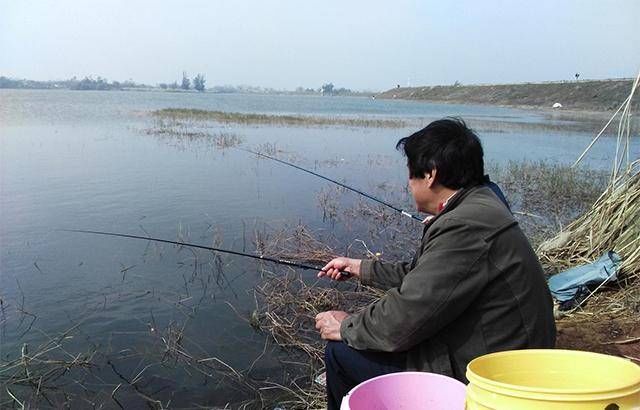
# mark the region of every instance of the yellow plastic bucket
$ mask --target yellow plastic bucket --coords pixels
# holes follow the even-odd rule
[[[488,354],[472,360],[468,365],[466,375],[470,383],[467,387],[466,410],[502,409],[589,410],[593,409],[606,410],[640,409],[640,367],[628,360],[617,357],[587,352],[566,350],[539,349],[510,351]]]

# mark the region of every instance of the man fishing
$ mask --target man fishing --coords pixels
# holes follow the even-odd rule
[[[383,374],[413,370],[437,373],[453,377],[466,383],[466,366],[472,359],[491,352],[528,348],[552,348],[555,343],[555,325],[551,299],[540,264],[531,246],[507,207],[486,184],[484,176],[483,151],[479,138],[460,119],[444,119],[433,122],[420,131],[399,140],[396,148],[403,151],[407,159],[410,189],[418,210],[433,215],[425,224],[420,245],[411,263],[395,263],[339,257],[330,261],[317,276],[340,280],[350,277],[385,290],[385,295],[358,313],[351,314],[341,311],[322,312],[316,316],[316,327],[327,344],[325,354],[328,409],[338,409],[344,396],[352,388],[363,381]]]

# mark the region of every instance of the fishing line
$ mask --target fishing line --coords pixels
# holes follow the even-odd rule
[[[183,242],[163,239],[126,234],[99,231],[68,229],[61,229],[58,231],[101,235],[126,238],[144,240],[190,247],[213,251],[251,258],[288,266],[317,271],[324,271],[322,268],[291,261],[273,258],[260,255],[256,255],[237,251]],[[351,275],[349,272],[341,271],[341,275],[347,277]]]
[[[262,153],[253,151],[247,148],[235,147],[237,149],[263,157],[292,167],[323,179],[338,185],[342,187],[357,193],[394,210],[405,216],[409,217],[423,223],[425,219],[410,213],[386,202],[362,191],[312,171],[291,163]]]

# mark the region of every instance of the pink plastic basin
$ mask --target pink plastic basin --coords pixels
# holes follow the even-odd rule
[[[401,372],[380,376],[366,381],[353,388],[342,401],[341,410],[427,409],[432,410],[465,410],[465,400],[466,386],[457,380],[443,375],[423,372]]]

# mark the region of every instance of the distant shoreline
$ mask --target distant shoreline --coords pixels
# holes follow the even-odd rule
[[[475,104],[512,107],[516,108],[551,110],[554,104],[558,103],[563,106],[556,111],[601,112],[609,112],[617,109],[628,96],[633,84],[633,79],[613,79],[609,80],[587,80],[560,82],[509,84],[434,86],[416,87],[399,87],[377,94],[375,98],[425,101],[437,103]],[[640,107],[640,99],[635,99],[634,109]]]
[[[574,121],[576,118],[597,120],[607,117],[617,109],[628,96],[634,79],[608,79],[534,83],[433,86],[407,87],[398,87],[381,92],[359,91],[351,91],[347,93],[322,96],[319,92],[300,92],[296,90],[254,89],[245,89],[241,87],[232,91],[219,91],[214,87],[201,92],[195,90],[169,89],[134,83],[117,83],[120,88],[96,89],[77,89],[61,86],[54,82],[32,82],[28,80],[10,80],[13,84],[22,82],[22,86],[9,86],[0,83],[0,89],[29,90],[114,91],[155,92],[201,94],[299,95],[303,96],[332,97],[355,97],[379,99],[393,99],[445,104],[482,105],[504,107],[538,111],[558,119],[563,118]],[[637,111],[640,107],[640,99],[636,95],[632,108]],[[555,103],[562,104],[560,108],[552,108]]]
[[[153,92],[183,94],[219,94],[230,95],[234,94],[251,95],[295,95],[306,96],[329,97],[355,97],[370,98],[378,93],[370,91],[352,91],[330,95],[323,95],[319,92],[302,92],[287,90],[274,90],[252,91],[248,90],[228,91],[217,91],[214,89],[207,89],[204,91],[176,89],[163,89],[159,87],[147,86],[126,87],[105,89],[75,89],[67,87],[4,87],[0,86],[0,90],[14,90],[47,91],[74,91],[84,92],[88,91],[109,92],[119,92],[123,91],[136,92]]]
[[[355,96],[370,97],[378,91],[356,91],[342,87],[336,87],[331,83],[325,84],[318,89],[298,87],[294,90],[278,89],[265,87],[242,85],[235,86],[231,85],[216,85],[208,87],[204,85],[204,78],[201,88],[191,84],[188,78],[183,78],[183,84],[174,83],[160,83],[155,86],[135,82],[131,79],[126,81],[111,81],[99,76],[94,79],[90,76],[80,80],[76,77],[66,80],[49,80],[45,81],[11,78],[0,75],[0,89],[58,90],[87,91],[155,91],[179,93],[200,93],[278,95],[305,95],[328,96]],[[197,77],[193,79],[195,85]]]

